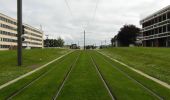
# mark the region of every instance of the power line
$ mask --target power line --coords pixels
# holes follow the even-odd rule
[[[64,0],[69,11],[73,19],[73,14],[70,6],[68,1],[66,0]]]
[[[94,21],[96,16],[99,3],[99,0],[97,0],[95,7],[94,13],[92,15],[92,19],[88,21],[90,22],[87,23],[87,28],[91,23],[92,22]]]
[[[87,22],[86,29],[91,23],[91,22],[95,20],[95,17],[97,12],[99,1],[100,0],[97,0],[95,7],[94,13],[92,15],[92,19],[88,21],[90,22]],[[70,6],[68,1],[66,0],[64,0],[70,13],[73,19],[73,14]],[[84,50],[85,48],[85,37],[86,39],[85,30],[85,26],[82,24],[81,26],[83,30],[84,28]]]

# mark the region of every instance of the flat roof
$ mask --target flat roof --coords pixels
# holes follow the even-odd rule
[[[141,20],[142,21],[146,20],[152,17],[157,15],[158,14],[165,12],[166,10],[170,10],[170,5],[169,5],[165,7],[160,10],[159,10],[156,12],[146,17]]]

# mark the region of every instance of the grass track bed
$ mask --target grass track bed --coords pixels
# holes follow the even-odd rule
[[[121,100],[140,100],[141,97],[141,100],[159,100],[158,98],[154,96],[149,92],[142,87],[138,84],[133,81],[123,74],[117,70],[118,69],[113,68],[112,64],[109,63],[105,61],[101,55],[95,52],[91,53],[97,64],[101,72],[104,77],[104,78],[109,86],[112,92],[116,97],[116,99]]]
[[[8,97],[12,97],[12,100],[52,100],[57,95],[56,100],[112,100],[111,95],[117,100],[170,100],[170,90],[155,82],[137,73],[118,63],[113,61],[109,58],[101,54],[96,51],[76,51],[62,58],[42,69],[20,80],[15,83],[8,86],[0,90],[0,100],[5,100],[10,98]],[[91,55],[92,57],[94,59],[91,59]],[[101,78],[100,73],[102,76]]]
[[[112,65],[118,68],[129,75],[130,76],[142,84],[146,87],[148,88],[157,94],[165,100],[170,100],[170,90],[157,83],[156,83],[153,81],[143,76],[142,76],[135,72],[131,70],[126,67],[119,64],[120,63],[115,62],[108,58],[100,54],[99,55],[104,58],[109,62],[113,64]]]
[[[44,64],[45,64],[58,57],[72,50],[64,49],[33,49],[31,50],[23,50],[23,65],[22,67],[18,67],[17,64],[17,52],[15,51],[0,51],[0,81],[0,85],[1,85],[20,76],[39,67]]]
[[[39,99],[44,100],[48,100],[49,97],[51,100],[52,96],[56,93],[52,93],[57,91],[57,87],[59,86],[70,66],[70,65],[77,55],[78,52],[73,52],[75,53],[70,54],[64,58],[60,60],[53,63],[46,67],[47,69],[40,70],[40,72],[36,72],[35,74],[31,75],[30,76],[25,78],[26,79],[21,80],[15,84],[12,84],[12,86],[7,87],[0,91],[1,92],[2,92],[1,98],[6,98],[7,94],[8,93],[11,93],[8,91],[14,90],[14,89],[18,90],[24,86],[25,85],[27,85],[23,83],[27,82],[27,84],[36,77],[37,77],[37,74],[40,75],[39,73],[44,73],[42,72],[47,71],[53,69],[49,73],[42,78],[37,81],[25,89],[21,92],[14,98],[12,99],[23,100],[35,100]],[[6,95],[3,95],[5,92],[6,94]],[[8,94],[9,97],[10,94]]]
[[[58,100],[111,100],[111,99],[107,91],[98,75],[89,55],[88,56],[88,52],[83,52],[80,56],[80,60],[79,58],[78,62],[71,73],[69,78],[65,84],[62,90],[57,99]]]
[[[129,65],[130,66],[135,68],[151,76],[161,80],[170,84],[170,50],[169,48],[107,48],[109,49],[104,49],[99,51],[113,58],[121,61]]]

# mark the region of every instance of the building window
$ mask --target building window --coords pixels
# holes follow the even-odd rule
[[[163,27],[163,32],[166,32],[166,28],[168,27],[164,26]]]
[[[163,17],[163,21],[166,20],[166,14],[164,14]]]
[[[17,25],[17,23],[13,21],[8,19],[1,16],[0,15],[0,20],[1,20],[8,23],[15,25]]]
[[[168,12],[168,19],[170,19],[170,12]]]
[[[168,31],[170,31],[170,24],[168,24]]]
[[[162,27],[159,27],[159,33],[162,33]]]
[[[163,21],[162,20],[162,16],[159,16],[159,22]]]

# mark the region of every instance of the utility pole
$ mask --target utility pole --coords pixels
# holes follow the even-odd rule
[[[79,45],[79,40],[78,42],[78,47]]]
[[[86,46],[85,35],[86,33],[84,29],[84,50],[86,50]]]
[[[18,66],[21,66],[22,64],[22,36],[21,38],[22,34],[22,0],[17,0],[17,30],[18,32],[17,36],[18,42],[17,40],[18,47],[17,45],[18,52],[17,50],[18,62]]]

